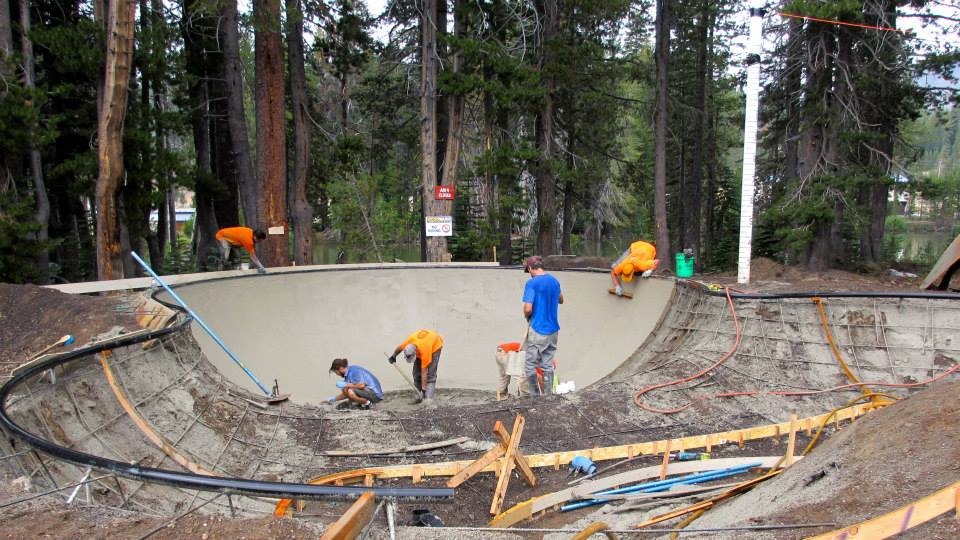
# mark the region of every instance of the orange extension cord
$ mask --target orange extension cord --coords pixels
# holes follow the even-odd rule
[[[634,401],[638,407],[651,412],[665,414],[674,414],[685,410],[697,402],[708,399],[715,398],[737,397],[767,395],[772,396],[808,396],[858,387],[867,395],[873,395],[867,387],[874,386],[900,388],[906,388],[922,386],[932,383],[960,369],[960,362],[956,364],[948,370],[936,376],[926,380],[913,383],[859,382],[843,361],[838,349],[827,327],[827,323],[820,298],[814,297],[813,301],[818,304],[828,341],[839,363],[846,373],[854,382],[826,389],[806,391],[735,391],[699,397],[680,407],[672,409],[659,409],[645,404],[642,399],[645,394],[657,389],[676,385],[694,380],[708,373],[727,360],[736,352],[742,339],[741,328],[729,287],[724,289],[734,324],[736,333],[734,342],[730,349],[716,362],[698,373],[672,381],[657,384],[642,389],[635,394]]]

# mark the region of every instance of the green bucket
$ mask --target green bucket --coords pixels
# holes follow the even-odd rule
[[[675,254],[676,262],[676,276],[679,278],[688,278],[692,277],[694,273],[695,257],[686,255],[686,254],[681,252]]]

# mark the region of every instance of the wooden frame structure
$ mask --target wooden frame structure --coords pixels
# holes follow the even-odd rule
[[[598,461],[631,458],[641,455],[661,454],[668,446],[674,450],[683,450],[703,448],[709,453],[714,446],[736,443],[742,448],[746,441],[768,438],[780,438],[790,433],[791,429],[805,431],[809,436],[817,426],[831,420],[838,429],[841,421],[851,421],[871,411],[881,408],[883,404],[865,403],[847,407],[819,415],[779,423],[693,436],[596,448],[527,455],[526,461],[530,468],[551,467],[558,470],[577,456],[585,456],[594,461]],[[330,477],[351,478],[411,478],[414,483],[419,483],[423,477],[453,476],[476,468],[469,476],[482,472],[496,472],[501,466],[501,454],[494,457],[488,457],[481,464],[481,460],[409,464],[352,470],[318,477],[307,483],[314,484],[328,483]],[[283,499],[278,504],[274,515],[282,515],[291,503],[291,499]],[[503,448],[499,445],[493,448]]]

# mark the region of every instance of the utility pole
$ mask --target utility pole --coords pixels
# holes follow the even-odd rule
[[[756,153],[758,124],[758,113],[760,82],[760,54],[762,50],[762,28],[764,11],[761,0],[752,0],[750,11],[750,30],[746,62],[747,66],[746,103],[745,114],[740,223],[740,231],[738,261],[738,283],[745,284],[750,281],[750,266],[752,251],[753,203],[755,186]]]

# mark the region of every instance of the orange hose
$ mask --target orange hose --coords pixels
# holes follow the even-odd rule
[[[725,292],[728,303],[734,322],[736,334],[734,343],[728,351],[715,363],[700,372],[690,376],[675,380],[650,386],[639,391],[634,397],[634,401],[636,405],[648,411],[666,414],[671,414],[683,411],[693,405],[697,400],[692,401],[682,407],[674,409],[658,409],[645,405],[640,397],[653,390],[684,383],[700,377],[708,373],[731,357],[735,352],[739,346],[741,339],[741,328],[734,304],[731,296],[729,287],[725,287]]]
[[[771,396],[807,396],[860,387],[865,396],[869,396],[874,401],[882,400],[881,395],[869,390],[868,386],[874,386],[896,388],[909,388],[927,385],[945,377],[960,369],[960,362],[941,374],[923,381],[912,383],[860,382],[843,360],[839,350],[828,328],[821,298],[813,297],[813,301],[817,303],[826,335],[835,356],[848,378],[855,382],[826,389],[803,391],[760,391],[752,390],[727,392],[697,397],[685,405],[674,409],[659,409],[646,405],[641,398],[646,394],[656,389],[672,386],[696,379],[708,373],[731,357],[737,349],[741,341],[741,328],[729,288],[725,288],[726,295],[735,326],[735,341],[729,350],[716,362],[705,369],[693,375],[675,380],[657,384],[642,389],[634,395],[634,402],[638,407],[651,412],[665,414],[674,414],[685,410],[697,402],[714,398],[738,397],[766,395]]]

